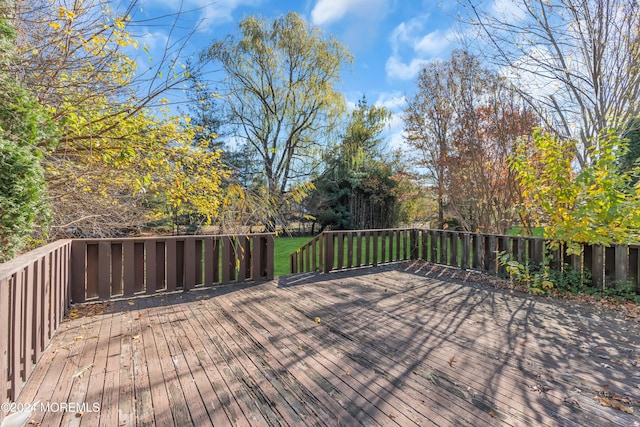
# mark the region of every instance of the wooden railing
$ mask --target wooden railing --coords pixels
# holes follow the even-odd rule
[[[498,254],[505,252],[522,264],[540,265],[545,255],[545,240],[541,238],[500,235],[442,230],[408,229],[391,229],[385,230],[337,231],[324,232],[290,255],[291,273],[314,271],[328,272],[347,268],[376,265],[380,263],[417,259],[460,268],[477,270],[492,274],[504,273],[503,267],[499,265]],[[617,286],[621,284],[632,285],[640,295],[640,245],[614,245],[610,247],[580,244],[580,255],[566,255],[563,245],[552,253],[551,267],[558,269],[566,263],[576,270],[590,273],[593,287]]]
[[[254,234],[250,235],[191,236],[109,239],[77,239],[72,242],[71,302],[79,303],[95,299],[103,300],[119,296],[129,297],[138,294],[151,294],[161,291],[188,290],[198,286],[210,286],[248,280],[269,279],[273,278],[274,255],[272,234]]]
[[[505,253],[523,264],[540,265],[543,261],[545,242],[543,238],[524,237],[462,232],[443,230],[420,230],[421,252],[420,258],[432,262],[462,268],[479,270],[493,274],[503,272],[496,256],[500,253]],[[565,246],[561,244],[558,249],[551,253],[551,267],[559,270],[564,263],[578,271],[590,273],[593,287],[619,286],[620,284],[631,285],[640,293],[640,245],[614,245],[610,247],[596,245],[578,244],[580,255],[566,255]]]
[[[69,282],[71,251],[71,240],[61,240],[45,246],[0,265],[0,403],[16,398],[60,323],[69,304]]]
[[[414,259],[418,258],[418,229],[373,229],[372,230],[344,231],[330,231],[322,233],[290,255],[291,272],[296,273],[314,271],[328,272],[345,268],[372,266],[384,263]]]
[[[255,280],[268,280],[274,277],[274,234],[252,234],[251,235],[197,236],[109,239],[79,239],[59,241],[22,255],[7,263],[0,265],[0,403],[16,398],[71,303],[155,293],[161,291],[187,290],[197,287]]]

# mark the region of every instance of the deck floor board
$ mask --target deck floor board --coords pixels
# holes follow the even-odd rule
[[[532,297],[475,283],[436,276],[425,264],[400,263],[331,273],[285,276],[266,283],[235,285],[139,297],[111,302],[103,314],[64,321],[19,397],[19,403],[77,404],[64,411],[35,409],[30,421],[48,426],[301,426],[487,426],[640,426],[640,322],[589,306]],[[100,410],[79,412],[73,408],[94,408],[96,403]]]

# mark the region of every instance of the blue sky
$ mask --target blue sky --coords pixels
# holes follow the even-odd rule
[[[142,17],[153,18],[182,10],[178,28],[170,36],[171,28],[153,20],[149,26],[136,29],[136,33],[143,34],[153,57],[159,57],[161,48],[169,40],[178,38],[180,33],[191,29],[197,24],[197,31],[190,40],[183,54],[188,55],[207,47],[213,39],[219,39],[230,33],[237,33],[237,24],[246,15],[259,14],[266,18],[274,18],[291,11],[297,12],[310,22],[328,34],[335,35],[350,51],[355,58],[351,68],[344,70],[340,87],[350,105],[354,105],[364,94],[370,102],[389,108],[394,114],[385,138],[392,148],[401,145],[402,120],[400,114],[405,104],[405,97],[413,94],[417,73],[426,62],[436,59],[446,59],[456,43],[458,5],[456,0],[431,1],[427,0],[303,0],[299,1],[265,0],[139,0],[135,13],[138,19]]]

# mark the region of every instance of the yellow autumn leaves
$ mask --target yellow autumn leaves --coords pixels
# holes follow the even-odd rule
[[[521,140],[511,161],[522,189],[522,208],[538,226],[544,227],[545,237],[555,240],[607,245],[614,243],[638,243],[640,227],[640,194],[638,186],[631,185],[631,178],[635,171],[622,171],[617,164],[626,149],[625,141],[620,140],[613,130],[604,131],[590,149],[591,163],[581,168],[576,167],[575,154],[575,141],[565,140],[549,133],[536,129],[531,140]]]

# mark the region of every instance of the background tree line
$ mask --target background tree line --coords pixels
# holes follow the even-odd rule
[[[351,111],[337,89],[342,71],[353,61],[346,47],[293,12],[271,20],[252,15],[240,21],[237,33],[213,42],[195,59],[180,63],[189,38],[165,46],[164,55],[146,70],[132,57],[147,50],[136,30],[135,1],[126,10],[114,11],[105,0],[52,1],[1,0],[0,61],[1,106],[0,239],[5,260],[24,247],[62,236],[117,236],[143,232],[196,232],[208,224],[224,231],[289,229],[293,222],[305,223],[315,232],[328,228],[377,228],[430,219],[433,226],[506,233],[519,224],[531,232],[536,225],[560,235],[587,240],[606,233],[608,241],[637,238],[637,174],[640,77],[640,12],[636,1],[517,1],[509,12],[489,14],[481,4],[466,1],[469,28],[476,30],[477,40],[452,53],[449,59],[429,62],[419,74],[404,115],[407,149],[392,152],[382,137],[391,113],[362,99]],[[207,70],[217,68],[224,77],[213,83]],[[182,98],[184,107],[175,110],[170,99]]]

